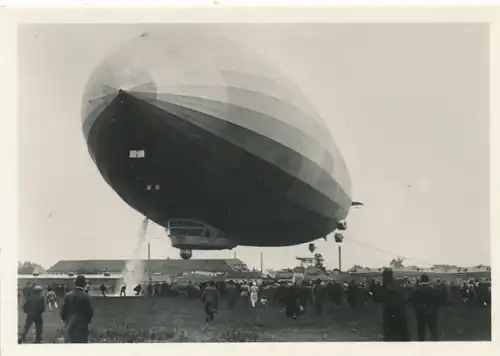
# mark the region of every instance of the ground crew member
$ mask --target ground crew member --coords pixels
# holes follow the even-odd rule
[[[237,288],[236,288],[235,284],[232,280],[230,281],[229,282],[227,288],[227,298],[228,308],[231,309],[234,307],[239,297]]]
[[[347,300],[350,307],[353,310],[357,308],[359,297],[359,290],[358,286],[354,280],[350,280],[352,281],[348,284],[347,291]]]
[[[105,283],[101,284],[100,289],[101,293],[103,297],[106,297],[107,288],[106,287],[104,284]]]
[[[335,281],[331,288],[331,296],[333,303],[336,307],[341,307],[342,303],[343,295],[343,286],[337,281]]]
[[[425,341],[427,328],[428,328],[433,341],[438,341],[437,321],[439,308],[443,305],[443,300],[439,290],[432,288],[429,284],[429,277],[425,274],[421,276],[420,287],[413,292],[410,299],[416,314],[418,334],[418,341]]]
[[[88,343],[89,329],[89,325],[93,317],[93,309],[90,297],[85,291],[85,287],[86,283],[85,276],[80,275],[76,278],[75,285],[75,289],[67,294],[64,299],[63,305],[61,309],[61,318],[65,324],[65,341],[68,343]]]
[[[405,306],[406,306],[406,301],[403,293],[395,281],[392,269],[386,269],[383,273],[383,285],[381,288],[381,300],[383,308],[383,329],[384,341],[410,341],[407,317]]]
[[[20,343],[24,342],[27,335],[34,322],[36,331],[36,336],[35,343],[42,343],[43,321],[42,316],[45,310],[45,300],[42,294],[42,286],[36,285],[33,289],[31,294],[30,294],[23,307],[26,317],[24,328],[18,340],[19,344]]]
[[[287,317],[293,317],[293,319],[296,319],[300,311],[299,296],[300,298],[299,292],[295,284],[289,283],[285,292],[284,298],[285,306],[285,312]]]
[[[205,289],[203,293],[201,298],[204,303],[204,309],[207,316],[205,321],[209,322],[214,320],[214,315],[217,309],[219,301],[219,293],[215,286],[213,281],[210,281],[208,286]]]
[[[320,279],[318,279],[313,289],[314,304],[315,308],[317,314],[320,315],[322,314],[324,302],[326,295],[326,290],[322,283]]]

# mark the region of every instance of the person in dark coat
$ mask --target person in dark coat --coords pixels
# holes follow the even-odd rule
[[[381,302],[381,288],[380,281],[378,281],[372,280],[372,282],[370,286],[370,294],[372,298],[373,303],[377,304]]]
[[[469,296],[467,283],[465,282],[463,282],[460,289],[461,290],[461,294],[463,303],[467,303]]]
[[[370,299],[369,290],[365,283],[361,283],[359,289],[359,306],[362,308],[366,307],[368,303],[369,297]]]
[[[492,282],[488,283],[488,288],[486,298],[486,302],[488,307],[491,308],[491,283]]]
[[[292,284],[289,284],[284,293],[284,299],[286,315],[288,317],[293,317],[295,320],[300,312],[299,296],[300,297],[299,291],[297,289],[296,285]]]
[[[229,309],[231,309],[235,306],[239,296],[239,294],[235,284],[232,280],[228,283],[226,292],[227,296],[227,304]]]
[[[107,288],[106,288],[105,284],[101,284],[100,289],[101,293],[103,297],[106,297]]]
[[[477,292],[479,301],[481,306],[488,306],[488,284],[484,282],[480,282],[479,285],[478,290]]]
[[[383,271],[383,285],[381,288],[381,301],[383,309],[383,329],[384,341],[410,341],[406,308],[406,301],[403,292],[394,279],[393,272],[390,268]]]
[[[301,313],[305,313],[307,306],[309,300],[311,299],[312,291],[307,282],[303,281],[300,283],[296,282],[295,287],[298,294],[299,310]]]
[[[341,282],[335,281],[332,286],[331,289],[331,297],[332,301],[335,306],[336,307],[340,307],[342,304],[343,294],[343,290]]]
[[[284,307],[285,306],[285,302],[287,290],[287,286],[282,282],[280,282],[277,287],[273,297],[273,304],[278,306],[280,309]]]
[[[204,303],[204,309],[207,316],[205,321],[209,322],[214,320],[214,315],[218,307],[219,299],[219,293],[215,286],[214,282],[210,281],[209,285],[205,288],[201,297],[201,298]]]
[[[324,302],[326,295],[326,289],[323,285],[320,279],[318,279],[313,289],[314,303],[315,309],[317,314],[320,315],[322,314]]]
[[[444,301],[438,289],[432,288],[429,284],[429,277],[425,274],[421,276],[420,287],[415,290],[410,297],[410,301],[415,311],[417,323],[418,337],[418,341],[425,341],[427,327],[434,342],[439,340],[437,328],[438,312]]]
[[[140,283],[134,288],[135,294],[136,292],[135,296],[139,296],[142,290],[142,285]]]
[[[314,296],[313,295],[313,287],[312,283],[304,281],[301,286],[302,291],[301,296],[301,305],[303,306],[304,312],[308,305],[312,305],[313,303]]]
[[[86,286],[85,276],[80,275],[76,278],[75,285],[75,289],[67,294],[64,298],[64,300],[60,315],[65,325],[65,341],[71,343],[88,343],[89,327],[93,317],[93,309],[90,297],[85,291],[85,284]]]
[[[347,300],[350,307],[353,310],[357,308],[359,299],[359,290],[358,286],[354,280],[351,280],[351,281],[348,286],[347,291]]]
[[[33,323],[35,324],[36,332],[36,338],[35,343],[41,343],[42,339],[43,325],[43,318],[42,316],[45,311],[45,299],[42,295],[42,288],[38,285],[33,288],[32,293],[28,297],[23,307],[23,309],[26,315],[26,318],[23,330],[18,340],[19,343],[23,343]]]

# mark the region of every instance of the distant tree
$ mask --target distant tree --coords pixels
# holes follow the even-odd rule
[[[80,267],[75,271],[77,275],[82,275],[86,273],[86,270],[82,267]]]
[[[33,262],[27,261],[23,262],[18,262],[17,266],[18,274],[24,275],[29,274],[33,274],[36,270],[40,269],[44,269],[38,264]]]
[[[264,272],[266,275],[272,277],[276,275],[277,271],[276,271],[272,269],[266,269]]]

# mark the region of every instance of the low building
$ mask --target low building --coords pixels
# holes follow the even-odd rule
[[[172,259],[156,260],[141,260],[134,264],[142,269],[142,282],[147,283],[149,273],[153,282],[171,282],[181,276],[189,279],[189,275],[234,276],[238,279],[246,279],[256,277],[248,269],[245,263],[238,259],[194,259],[188,260]],[[36,273],[29,275],[18,275],[18,284],[35,283],[44,286],[59,284],[72,286],[77,275],[84,274],[93,286],[98,286],[102,283],[109,286],[115,286],[122,278],[127,269],[128,260],[63,260],[58,262],[43,273]]]
[[[35,274],[31,275],[18,275],[18,285],[23,286],[27,284],[37,284],[43,287],[58,285],[67,285],[71,288],[74,286],[75,276],[74,274],[69,274],[65,275],[61,274],[57,275],[45,274]],[[101,283],[107,286],[114,286],[122,278],[121,274],[97,274],[92,276],[89,280],[92,286],[100,286]]]
[[[217,273],[237,271],[248,271],[247,265],[238,259],[193,259],[189,260],[173,259],[154,259],[152,260],[140,260],[136,265],[143,267],[145,273],[151,272],[152,275],[160,275],[175,276],[190,272],[212,272]],[[48,274],[55,275],[79,274],[92,275],[109,273],[110,274],[122,274],[127,268],[128,260],[74,260],[68,261],[63,260],[58,262],[47,270]]]
[[[428,267],[406,266],[396,267],[392,266],[371,268],[362,266],[355,266],[348,271],[349,276],[355,279],[366,280],[377,279],[381,279],[383,270],[388,267],[393,271],[395,278],[400,279],[407,278],[411,280],[417,279],[423,274],[427,274],[431,280],[435,280],[439,279],[451,282],[456,282],[473,279],[484,280],[489,280],[491,277],[491,271],[489,266],[463,267],[444,265],[436,265]]]

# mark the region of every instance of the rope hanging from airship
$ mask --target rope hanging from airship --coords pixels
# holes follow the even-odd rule
[[[353,238],[349,238],[349,241],[351,241],[365,247],[373,250],[376,251],[390,255],[394,257],[402,256],[405,260],[410,260],[415,262],[424,263],[429,265],[433,265],[435,264],[421,259],[417,259],[410,256],[378,248],[366,243]]]

